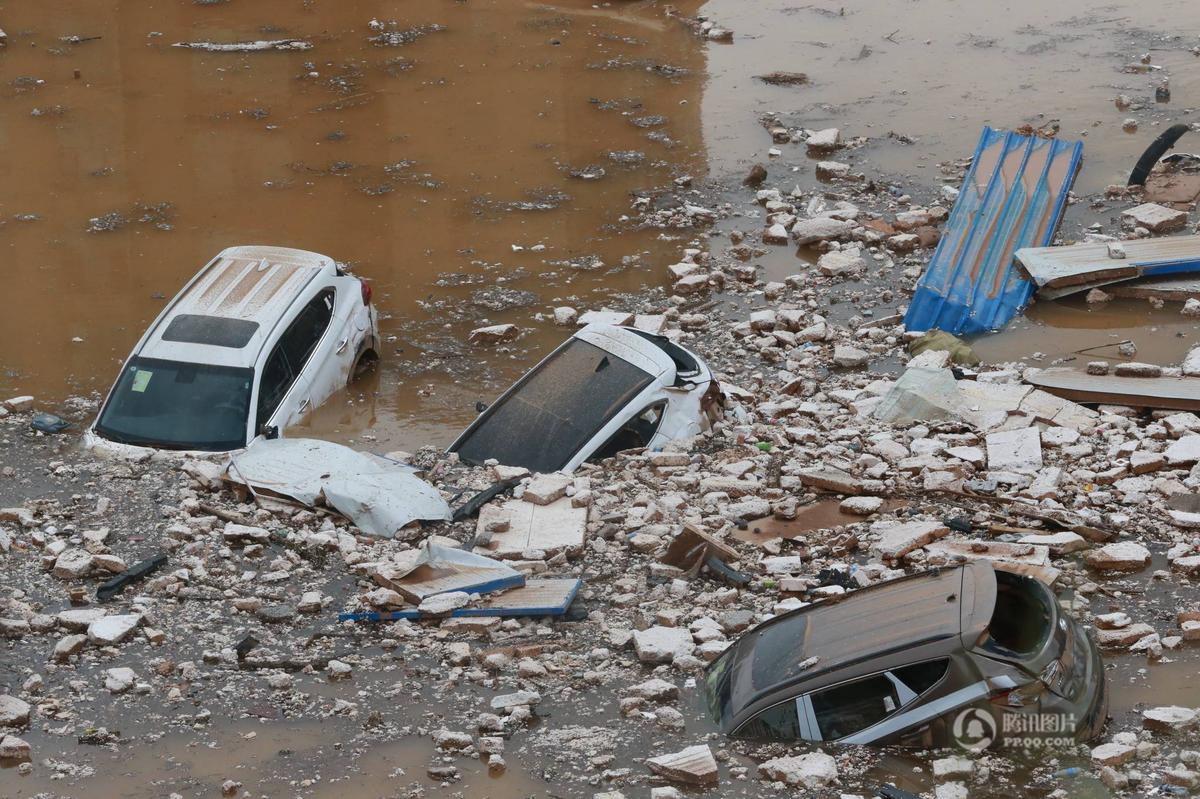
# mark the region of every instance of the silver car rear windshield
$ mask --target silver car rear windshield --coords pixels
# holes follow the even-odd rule
[[[653,381],[650,374],[622,359],[580,339],[571,339],[514,386],[469,428],[454,448],[464,461],[477,465],[493,457],[504,465],[523,467],[535,472],[552,472],[562,468],[624,407]]]
[[[126,364],[96,424],[96,433],[114,442],[159,448],[221,451],[245,446],[253,369],[216,366],[134,357]]]

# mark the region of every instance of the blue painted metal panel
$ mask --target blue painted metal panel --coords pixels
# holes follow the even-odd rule
[[[518,588],[497,597],[482,606],[460,608],[449,613],[450,617],[498,617],[505,618],[559,616],[564,615],[576,596],[582,584],[582,580],[576,579],[547,580],[529,580],[523,588]],[[396,611],[382,612],[374,611],[338,613],[338,621],[369,621],[418,620],[423,617],[416,608]]]
[[[1014,254],[1018,248],[1048,245],[1060,221],[1069,190],[1082,158],[1082,144],[1026,136],[985,127],[959,196],[947,222],[943,237],[918,285],[904,321],[908,331],[939,329],[956,334],[976,334],[1000,329],[1026,306],[1035,288],[1014,265]]]

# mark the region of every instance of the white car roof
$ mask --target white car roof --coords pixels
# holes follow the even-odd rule
[[[226,248],[194,277],[174,299],[144,338],[136,354],[148,358],[239,367],[253,367],[272,331],[305,288],[321,273],[336,274],[336,265],[329,257],[309,251],[279,247],[252,245]]]
[[[669,372],[673,374],[675,366],[671,358],[653,343],[625,328],[603,323],[592,323],[577,331],[573,337],[590,343],[627,361],[642,370],[660,379]]]

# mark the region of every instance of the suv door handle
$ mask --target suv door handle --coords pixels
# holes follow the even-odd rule
[[[304,398],[299,405],[298,410],[302,412],[306,410],[309,406],[310,402],[309,398]]]
[[[345,349],[347,345],[349,340],[348,338],[344,338],[339,342],[335,351],[335,354],[341,354]]]

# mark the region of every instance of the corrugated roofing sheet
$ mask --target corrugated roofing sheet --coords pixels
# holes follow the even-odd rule
[[[905,318],[906,329],[920,331],[937,328],[955,334],[975,334],[1000,329],[1026,306],[1035,288],[1014,265],[1014,254],[1019,248],[1048,245],[1060,221],[1065,202],[1082,157],[1082,144],[1026,136],[985,127],[973,160],[941,240],[917,288]]]

